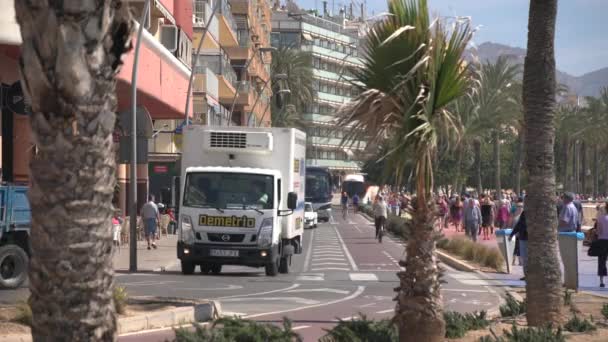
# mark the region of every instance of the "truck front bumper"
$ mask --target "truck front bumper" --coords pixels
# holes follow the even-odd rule
[[[268,248],[264,248],[245,246],[193,243],[195,244],[187,244],[182,241],[178,241],[177,248],[178,258],[183,261],[193,262],[196,264],[204,264],[202,263],[229,265],[239,265],[253,267],[262,267],[270,263],[275,260],[279,253],[278,245],[273,245]],[[231,257],[227,256],[211,256],[211,250],[234,251],[238,251],[238,256]]]

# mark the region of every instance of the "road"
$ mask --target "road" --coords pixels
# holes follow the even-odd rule
[[[304,231],[304,253],[293,258],[290,274],[267,278],[262,269],[233,266],[225,266],[220,276],[200,275],[184,276],[179,273],[177,260],[162,273],[128,274],[117,274],[117,283],[124,285],[132,296],[168,296],[172,297],[213,299],[219,302],[225,315],[234,315],[265,322],[281,322],[284,316],[293,321],[294,328],[307,341],[315,341],[339,319],[346,319],[361,313],[375,319],[390,318],[394,314],[393,290],[398,284],[396,274],[399,270],[398,260],[403,256],[404,246],[399,242],[386,237],[381,245],[374,238],[374,228],[364,217],[352,215],[346,221],[336,215],[335,221],[319,224],[318,228]],[[498,294],[483,280],[471,273],[463,273],[447,268],[442,289],[446,309],[464,312],[495,309],[500,299]],[[172,329],[162,329],[153,331],[120,336],[119,341],[162,341],[172,338]]]

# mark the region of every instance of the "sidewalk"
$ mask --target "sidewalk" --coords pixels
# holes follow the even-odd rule
[[[171,235],[165,236],[163,235],[160,240],[156,242],[158,247],[157,249],[147,250],[147,245],[145,241],[138,241],[137,250],[137,264],[139,272],[159,272],[165,270],[174,269],[178,266],[177,251],[177,235]],[[123,244],[115,253],[113,258],[114,270],[121,272],[127,272],[129,269],[129,244]]]
[[[603,289],[599,288],[599,278],[597,275],[597,258],[587,256],[587,246],[583,246],[579,252],[578,258],[579,270],[579,291],[585,291],[604,296],[608,296],[608,289]],[[516,261],[516,265],[512,267],[510,274],[502,273],[486,273],[491,279],[499,281],[506,286],[521,287],[525,286],[525,282],[519,280],[523,275],[523,267],[518,265]],[[465,237],[464,232],[456,233],[454,227],[450,225],[451,228],[442,230],[446,238]],[[477,242],[486,246],[498,248],[498,246],[495,235],[491,235],[489,240],[483,240],[479,236]]]

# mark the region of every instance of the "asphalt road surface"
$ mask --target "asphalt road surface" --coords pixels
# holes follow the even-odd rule
[[[347,319],[362,313],[370,318],[379,319],[392,317],[394,306],[394,288],[399,284],[396,274],[399,270],[398,260],[403,257],[404,248],[401,243],[386,237],[381,245],[374,238],[374,226],[362,216],[352,214],[345,220],[337,214],[329,223],[320,223],[317,229],[305,230],[303,254],[294,256],[289,274],[270,277],[264,276],[264,270],[237,266],[225,266],[219,276],[197,274],[186,277],[180,273],[178,261],[161,273],[133,274],[117,274],[117,283],[125,286],[129,294],[137,296],[163,296],[189,298],[212,299],[219,302],[224,315],[234,315],[259,321],[280,323],[285,316],[292,320],[294,328],[306,341],[315,341],[340,319]],[[500,300],[499,294],[484,280],[471,273],[464,273],[446,268],[442,290],[446,310],[465,312],[496,309]],[[119,341],[157,341],[172,340],[173,329],[161,329],[120,336]]]

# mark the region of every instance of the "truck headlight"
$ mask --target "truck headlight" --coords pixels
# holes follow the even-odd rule
[[[260,230],[258,238],[258,245],[263,248],[267,248],[268,246],[269,248],[272,243],[273,229],[273,218],[267,218],[263,220]]]
[[[194,240],[194,237],[192,221],[191,217],[187,215],[181,215],[180,234],[180,240],[183,241],[189,242]]]

